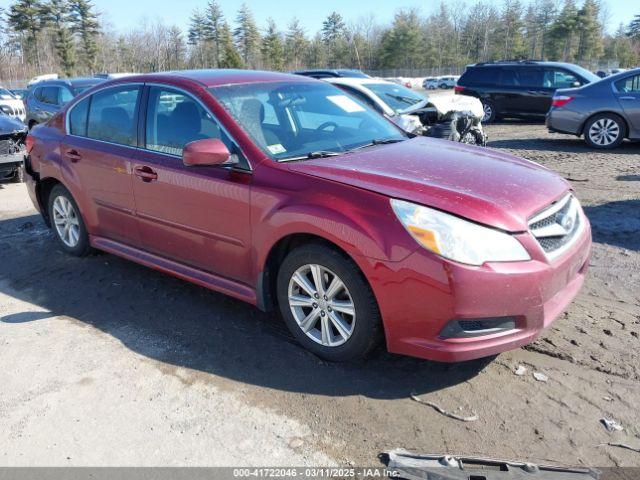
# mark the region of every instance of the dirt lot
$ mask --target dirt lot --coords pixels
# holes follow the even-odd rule
[[[640,453],[603,444],[620,441],[640,448],[640,145],[627,144],[613,152],[589,152],[578,139],[548,134],[542,125],[513,123],[487,127],[491,147],[508,150],[541,163],[570,178],[593,224],[595,243],[588,282],[568,311],[534,345],[485,361],[448,366],[379,352],[365,364],[326,364],[297,346],[276,317],[263,314],[250,306],[104,253],[80,260],[62,254],[29,203],[23,185],[2,185],[0,198],[0,465],[307,465],[331,464],[378,465],[377,453],[396,447],[428,452],[479,454],[534,461],[599,466],[640,466]],[[479,420],[466,423],[451,419],[411,399],[412,393],[462,415],[478,414]],[[609,434],[598,420],[604,417],[620,422],[625,430]],[[536,381],[532,372],[543,372],[547,382]],[[520,364],[528,369],[522,377],[513,373]]]

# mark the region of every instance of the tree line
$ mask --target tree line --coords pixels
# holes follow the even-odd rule
[[[460,1],[441,3],[435,13],[425,16],[416,9],[398,9],[390,22],[381,23],[371,14],[347,21],[339,12],[332,12],[322,21],[317,32],[309,34],[295,16],[282,30],[272,18],[259,27],[249,6],[245,3],[231,16],[222,10],[218,0],[211,0],[192,12],[187,30],[160,21],[144,22],[127,34],[114,30],[97,10],[91,0],[17,0],[4,11],[0,9],[0,79],[24,79],[36,74],[56,72],[67,76],[92,74],[99,72],[145,72],[189,68],[241,68],[283,70],[306,68],[357,68],[365,70],[402,69],[444,69],[463,66],[469,63],[502,59],[540,59],[573,62],[592,68],[604,62],[612,66],[630,67],[640,65],[640,14],[628,25],[621,25],[612,33],[605,30],[609,15],[606,4],[599,0],[504,0],[500,5],[488,0],[480,0],[470,4]]]

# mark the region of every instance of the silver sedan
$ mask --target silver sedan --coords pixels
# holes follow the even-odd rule
[[[555,91],[551,107],[546,117],[546,124],[549,131],[584,136],[585,143],[594,148],[611,149],[620,145],[625,138],[636,140],[640,139],[640,68],[635,68],[578,88],[562,89]]]

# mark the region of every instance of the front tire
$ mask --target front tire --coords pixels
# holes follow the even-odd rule
[[[63,185],[56,185],[52,190],[49,196],[48,203],[48,207],[49,217],[54,235],[59,245],[65,252],[75,256],[85,256],[91,252],[89,237],[77,204],[68,190]]]
[[[588,146],[599,149],[612,149],[618,147],[623,141],[626,135],[626,126],[622,118],[615,114],[611,113],[607,113],[597,115],[588,120],[584,128],[584,139]]]
[[[330,361],[347,361],[365,357],[379,342],[382,330],[380,313],[373,293],[354,262],[330,247],[320,244],[310,244],[296,248],[287,255],[279,269],[277,281],[277,294],[280,311],[289,329],[301,345],[323,359]]]

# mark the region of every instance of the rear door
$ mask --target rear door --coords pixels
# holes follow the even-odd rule
[[[543,79],[543,68],[536,66],[514,66],[515,80],[517,95],[514,97],[512,107],[514,112],[524,115],[544,115],[549,109],[553,92],[544,88]]]
[[[618,80],[615,84],[614,93],[630,124],[635,132],[636,137],[640,136],[640,75],[634,75]]]
[[[139,226],[145,250],[196,268],[247,283],[255,281],[250,276],[250,193],[251,173],[246,162],[231,139],[210,112],[195,98],[186,92],[166,86],[149,86],[145,114],[146,120],[140,131],[144,131],[144,137],[134,165],[134,192]],[[185,166],[182,159],[182,148],[188,143],[207,138],[220,138],[238,159],[242,168],[219,166]]]
[[[585,82],[575,74],[566,69],[554,67],[544,68],[543,81],[543,89],[545,93],[545,99],[546,99],[544,107],[546,107],[543,113],[546,113],[550,108],[553,95],[557,89],[573,88],[577,86],[581,85]]]
[[[132,162],[137,150],[137,121],[142,85],[130,84],[101,90],[73,106],[68,115],[68,131],[61,145],[61,153],[65,167],[63,171],[69,185],[73,187],[73,192],[88,225],[90,234],[110,239],[133,246],[139,246],[140,242],[134,212],[134,203],[132,183]]]

